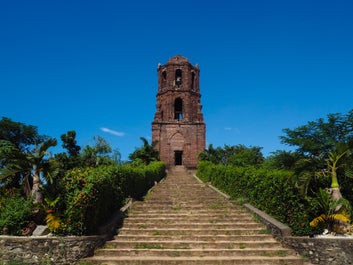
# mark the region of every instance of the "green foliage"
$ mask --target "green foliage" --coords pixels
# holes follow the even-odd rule
[[[20,186],[20,182],[25,187],[27,198],[30,192],[29,181],[33,182],[31,194],[36,197],[34,202],[41,202],[41,191],[39,190],[42,183],[40,176],[44,177],[48,183],[51,181],[57,172],[53,166],[54,166],[47,157],[49,148],[56,145],[57,141],[53,138],[49,138],[35,147],[29,154],[19,149],[11,143],[4,140],[0,140],[0,154],[5,164],[0,169],[1,182],[8,186],[9,183],[13,183],[14,177],[19,183],[15,186]]]
[[[319,225],[320,223],[324,223],[329,232],[333,231],[334,224],[337,224],[341,222],[345,223],[349,223],[352,210],[349,201],[343,198],[337,200],[333,199],[329,193],[321,188],[317,194],[317,198],[316,202],[320,212],[320,216],[316,217],[310,222],[310,226],[315,227]]]
[[[321,157],[326,158],[333,149],[334,151],[336,143],[345,143],[352,147],[353,143],[352,124],[353,126],[353,109],[345,115],[339,114],[329,114],[326,119],[321,118],[315,121],[311,121],[304,125],[292,130],[287,128],[283,130],[287,135],[280,137],[283,143],[293,146],[298,146],[297,151],[300,153],[319,158]]]
[[[77,145],[76,137],[76,133],[74,130],[70,130],[72,131],[69,131],[65,134],[61,135],[61,139],[63,143],[62,146],[63,148],[67,149],[68,153],[70,157],[77,157],[81,148],[81,147]]]
[[[101,224],[108,220],[110,216],[120,208],[128,197],[140,198],[146,193],[149,188],[153,186],[155,181],[158,181],[165,176],[165,165],[161,162],[152,162],[151,164],[138,167],[126,166],[103,166],[96,168],[73,169],[66,174],[64,178],[66,198],[65,196],[66,208],[62,216],[62,224],[60,233],[77,235],[90,234],[94,233],[96,228]]]
[[[115,161],[111,158],[109,154],[112,152],[112,149],[107,141],[103,137],[97,136],[93,138],[95,142],[94,146],[89,146],[87,145],[83,150],[80,156],[81,156],[81,160],[83,168],[84,167],[98,167],[104,165],[110,165],[115,164]]]
[[[17,192],[13,193],[9,191],[7,191],[4,197],[0,198],[0,234],[5,232],[12,235],[21,235],[21,231],[24,225],[29,221],[32,210],[33,205],[32,200],[26,200],[21,196],[19,196]]]
[[[46,136],[38,134],[38,130],[36,126],[29,125],[19,122],[15,122],[8,118],[4,117],[0,120],[0,140],[4,140],[9,142],[13,144],[17,148],[24,152],[28,152],[31,146],[39,144],[46,140],[47,138]]]
[[[155,145],[158,143],[156,142],[149,144],[146,138],[140,137],[140,138],[143,142],[143,146],[139,148],[137,148],[134,152],[129,155],[129,159],[138,164],[140,163],[139,161],[147,165],[153,161],[159,161],[159,151],[155,149]]]
[[[200,160],[213,162],[215,164],[227,165],[232,166],[253,166],[260,165],[264,162],[264,158],[261,152],[262,147],[247,147],[243,145],[230,146],[226,145],[222,148],[220,147],[214,148],[211,143],[208,148],[204,151],[199,154]]]
[[[251,204],[266,212],[276,218],[280,221],[289,225],[293,230],[296,235],[307,235],[313,233],[312,228],[308,225],[317,212],[313,204],[308,200],[306,200],[299,196],[296,188],[289,181],[290,177],[293,173],[291,171],[277,170],[271,170],[263,168],[247,167],[238,167],[215,165],[211,162],[201,161],[198,166],[198,175],[203,181],[210,182],[215,186],[228,194],[234,198],[247,198]]]

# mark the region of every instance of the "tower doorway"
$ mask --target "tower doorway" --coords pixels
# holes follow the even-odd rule
[[[183,164],[182,161],[183,151],[174,151],[174,162],[175,166],[181,165]]]

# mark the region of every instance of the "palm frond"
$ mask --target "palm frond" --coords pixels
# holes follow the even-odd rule
[[[315,218],[310,222],[310,226],[313,227],[317,227],[319,223],[325,223],[327,220],[327,216],[325,214],[321,214],[321,215]]]

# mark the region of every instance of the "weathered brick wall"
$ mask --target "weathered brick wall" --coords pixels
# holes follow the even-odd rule
[[[152,140],[157,142],[156,149],[159,150],[161,160],[166,163],[168,167],[173,166],[175,162],[175,151],[182,151],[182,164],[188,168],[196,168],[198,160],[197,157],[200,152],[204,151],[206,143],[205,136],[206,127],[203,119],[202,108],[200,101],[201,95],[199,91],[199,70],[198,66],[192,66],[187,59],[181,56],[175,56],[169,60],[167,64],[158,66],[158,88],[156,110],[155,116],[152,125]],[[182,115],[178,116],[176,110],[177,102],[181,102]]]

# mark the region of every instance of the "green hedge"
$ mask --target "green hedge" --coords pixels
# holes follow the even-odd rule
[[[314,233],[309,224],[312,219],[318,215],[317,211],[313,205],[308,201],[299,196],[297,189],[289,182],[290,177],[292,173],[288,171],[280,170],[271,170],[252,167],[236,167],[216,165],[207,161],[201,161],[198,166],[198,170],[197,174],[199,178],[205,182],[210,182],[215,186],[229,195],[234,198],[245,198],[253,205],[291,227],[295,235],[308,235]]]
[[[153,162],[146,166],[133,167],[131,166],[103,166],[96,168],[75,169],[68,172],[63,179],[65,188],[65,202],[66,208],[61,219],[61,226],[58,233],[76,235],[91,234],[95,233],[98,226],[107,221],[112,214],[122,207],[128,197],[141,198],[153,185],[155,181],[160,181],[165,175],[165,165],[161,162]]]
[[[21,196],[14,194],[10,192],[5,192],[4,196],[0,198],[0,234],[22,235],[22,229],[26,223],[30,220],[31,213],[33,208],[33,200],[27,200]]]

